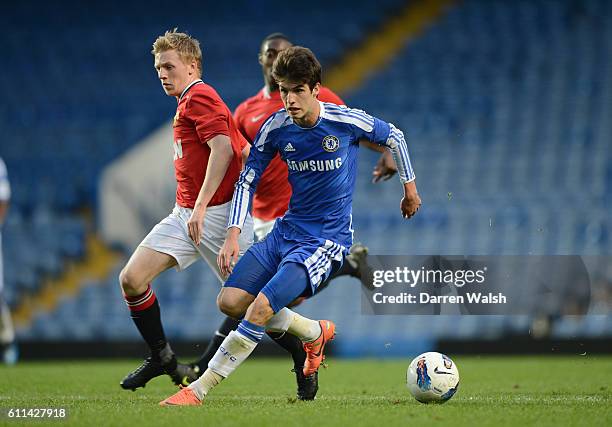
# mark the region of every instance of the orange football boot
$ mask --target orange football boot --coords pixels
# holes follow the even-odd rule
[[[306,353],[306,359],[303,370],[304,376],[309,376],[317,372],[320,365],[325,358],[323,351],[326,343],[334,339],[335,335],[335,324],[328,320],[319,320],[319,324],[321,328],[321,334],[317,339],[311,342],[303,343],[303,347]]]
[[[191,388],[180,386],[181,389],[173,395],[158,403],[161,406],[194,406],[201,405],[202,401],[195,395]]]

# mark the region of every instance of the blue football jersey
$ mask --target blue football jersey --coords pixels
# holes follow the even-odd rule
[[[290,228],[292,232],[330,240],[348,248],[352,243],[352,197],[356,177],[359,140],[364,139],[389,148],[392,152],[398,168],[398,174],[402,183],[415,179],[403,134],[393,125],[373,117],[362,111],[320,101],[320,113],[318,121],[313,127],[303,128],[295,124],[284,108],[272,115],[263,125],[254,141],[247,163],[237,182],[227,227],[242,227],[249,208],[250,199],[264,170],[277,152],[288,165],[289,181],[293,191],[288,210],[284,216],[277,222],[277,226]]]

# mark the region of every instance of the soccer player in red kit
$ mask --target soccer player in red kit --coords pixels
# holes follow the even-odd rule
[[[272,66],[279,52],[291,46],[291,41],[282,33],[273,33],[263,39],[258,57],[262,70],[265,85],[256,95],[247,99],[236,108],[234,116],[238,128],[250,143],[254,140],[261,126],[268,117],[283,107],[278,85],[271,75]],[[272,230],[275,220],[284,215],[287,210],[292,192],[288,179],[288,169],[286,164],[277,153],[261,177],[252,204],[252,212],[256,239],[261,240]],[[301,373],[306,356],[301,341],[293,335],[273,332],[267,333],[278,344],[291,353],[294,361],[294,370],[298,386],[297,397],[301,400],[313,400],[318,390],[318,373],[306,377]],[[238,321],[228,317],[216,332],[211,342],[198,361],[191,365],[199,373],[204,372],[218,347],[228,334],[238,326]],[[357,242],[352,248],[342,268],[331,278],[346,275],[360,277],[361,269],[367,268],[365,260],[367,249]],[[322,86],[318,97],[320,101],[343,105],[344,101],[330,89]],[[380,160],[376,170],[385,167],[386,175],[392,176],[396,171],[394,162],[389,153],[387,161]],[[329,280],[319,287],[324,288]]]
[[[166,339],[161,322],[159,305],[150,284],[161,272],[173,267],[180,271],[204,257],[222,283],[223,278],[216,263],[217,254],[223,244],[234,186],[242,167],[242,150],[247,144],[235,124],[230,111],[214,89],[201,80],[201,52],[198,41],[183,33],[171,31],[155,40],[152,51],[158,76],[167,95],[176,97],[178,104],[173,123],[174,133],[174,162],[177,185],[176,204],[171,214],[155,226],[135,251],[119,276],[120,284],[133,321],[150,348],[151,354],[140,367],[126,376],[120,384],[125,389],[134,389],[144,386],[149,379],[166,373],[178,384],[198,378],[191,367],[179,364]],[[240,243],[242,253],[252,244],[252,220]]]

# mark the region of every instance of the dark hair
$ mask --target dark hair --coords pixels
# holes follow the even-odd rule
[[[291,40],[284,34],[279,32],[275,32],[270,34],[263,39],[260,44],[260,52],[265,43],[271,40],[275,40],[277,39],[284,40],[291,44],[292,44]]]
[[[283,80],[308,84],[309,88],[313,89],[316,84],[321,82],[321,65],[311,50],[300,46],[294,46],[286,49],[279,53],[273,65],[272,72],[272,76],[276,81]]]

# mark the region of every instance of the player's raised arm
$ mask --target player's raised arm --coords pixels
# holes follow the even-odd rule
[[[273,115],[265,122],[253,143],[250,154],[244,169],[241,173],[235,187],[227,226],[228,230],[224,244],[218,256],[218,264],[223,274],[229,274],[238,257],[239,251],[238,238],[248,213],[251,198],[262,174],[276,153],[276,149],[268,140],[268,136],[278,125],[282,118],[277,115]]]
[[[373,143],[386,147],[390,150],[396,165],[399,178],[404,188],[404,194],[400,206],[403,218],[410,218],[416,213],[421,204],[421,201],[417,191],[415,180],[415,175],[411,164],[407,145],[403,133],[393,125],[371,116],[360,110],[345,108],[341,113],[348,116],[352,119],[353,130],[357,140],[365,139]]]
[[[373,143],[365,139],[360,139],[359,141],[360,145],[376,152],[381,153],[379,158],[373,169],[372,176],[372,183],[379,183],[381,180],[386,181],[393,177],[397,172],[397,168],[390,150],[384,146]]]
[[[417,212],[421,204],[421,200],[418,194],[415,180],[416,178],[409,157],[407,145],[403,133],[392,124],[389,124],[389,136],[383,144],[389,148],[396,164],[400,180],[404,188],[404,196],[401,201],[400,206],[401,211],[404,218],[410,218]]]
[[[376,164],[373,169],[372,176],[372,183],[377,183],[381,181],[381,180],[386,181],[392,178],[397,172],[397,168],[395,162],[391,153],[389,149],[384,149],[379,158]]]

